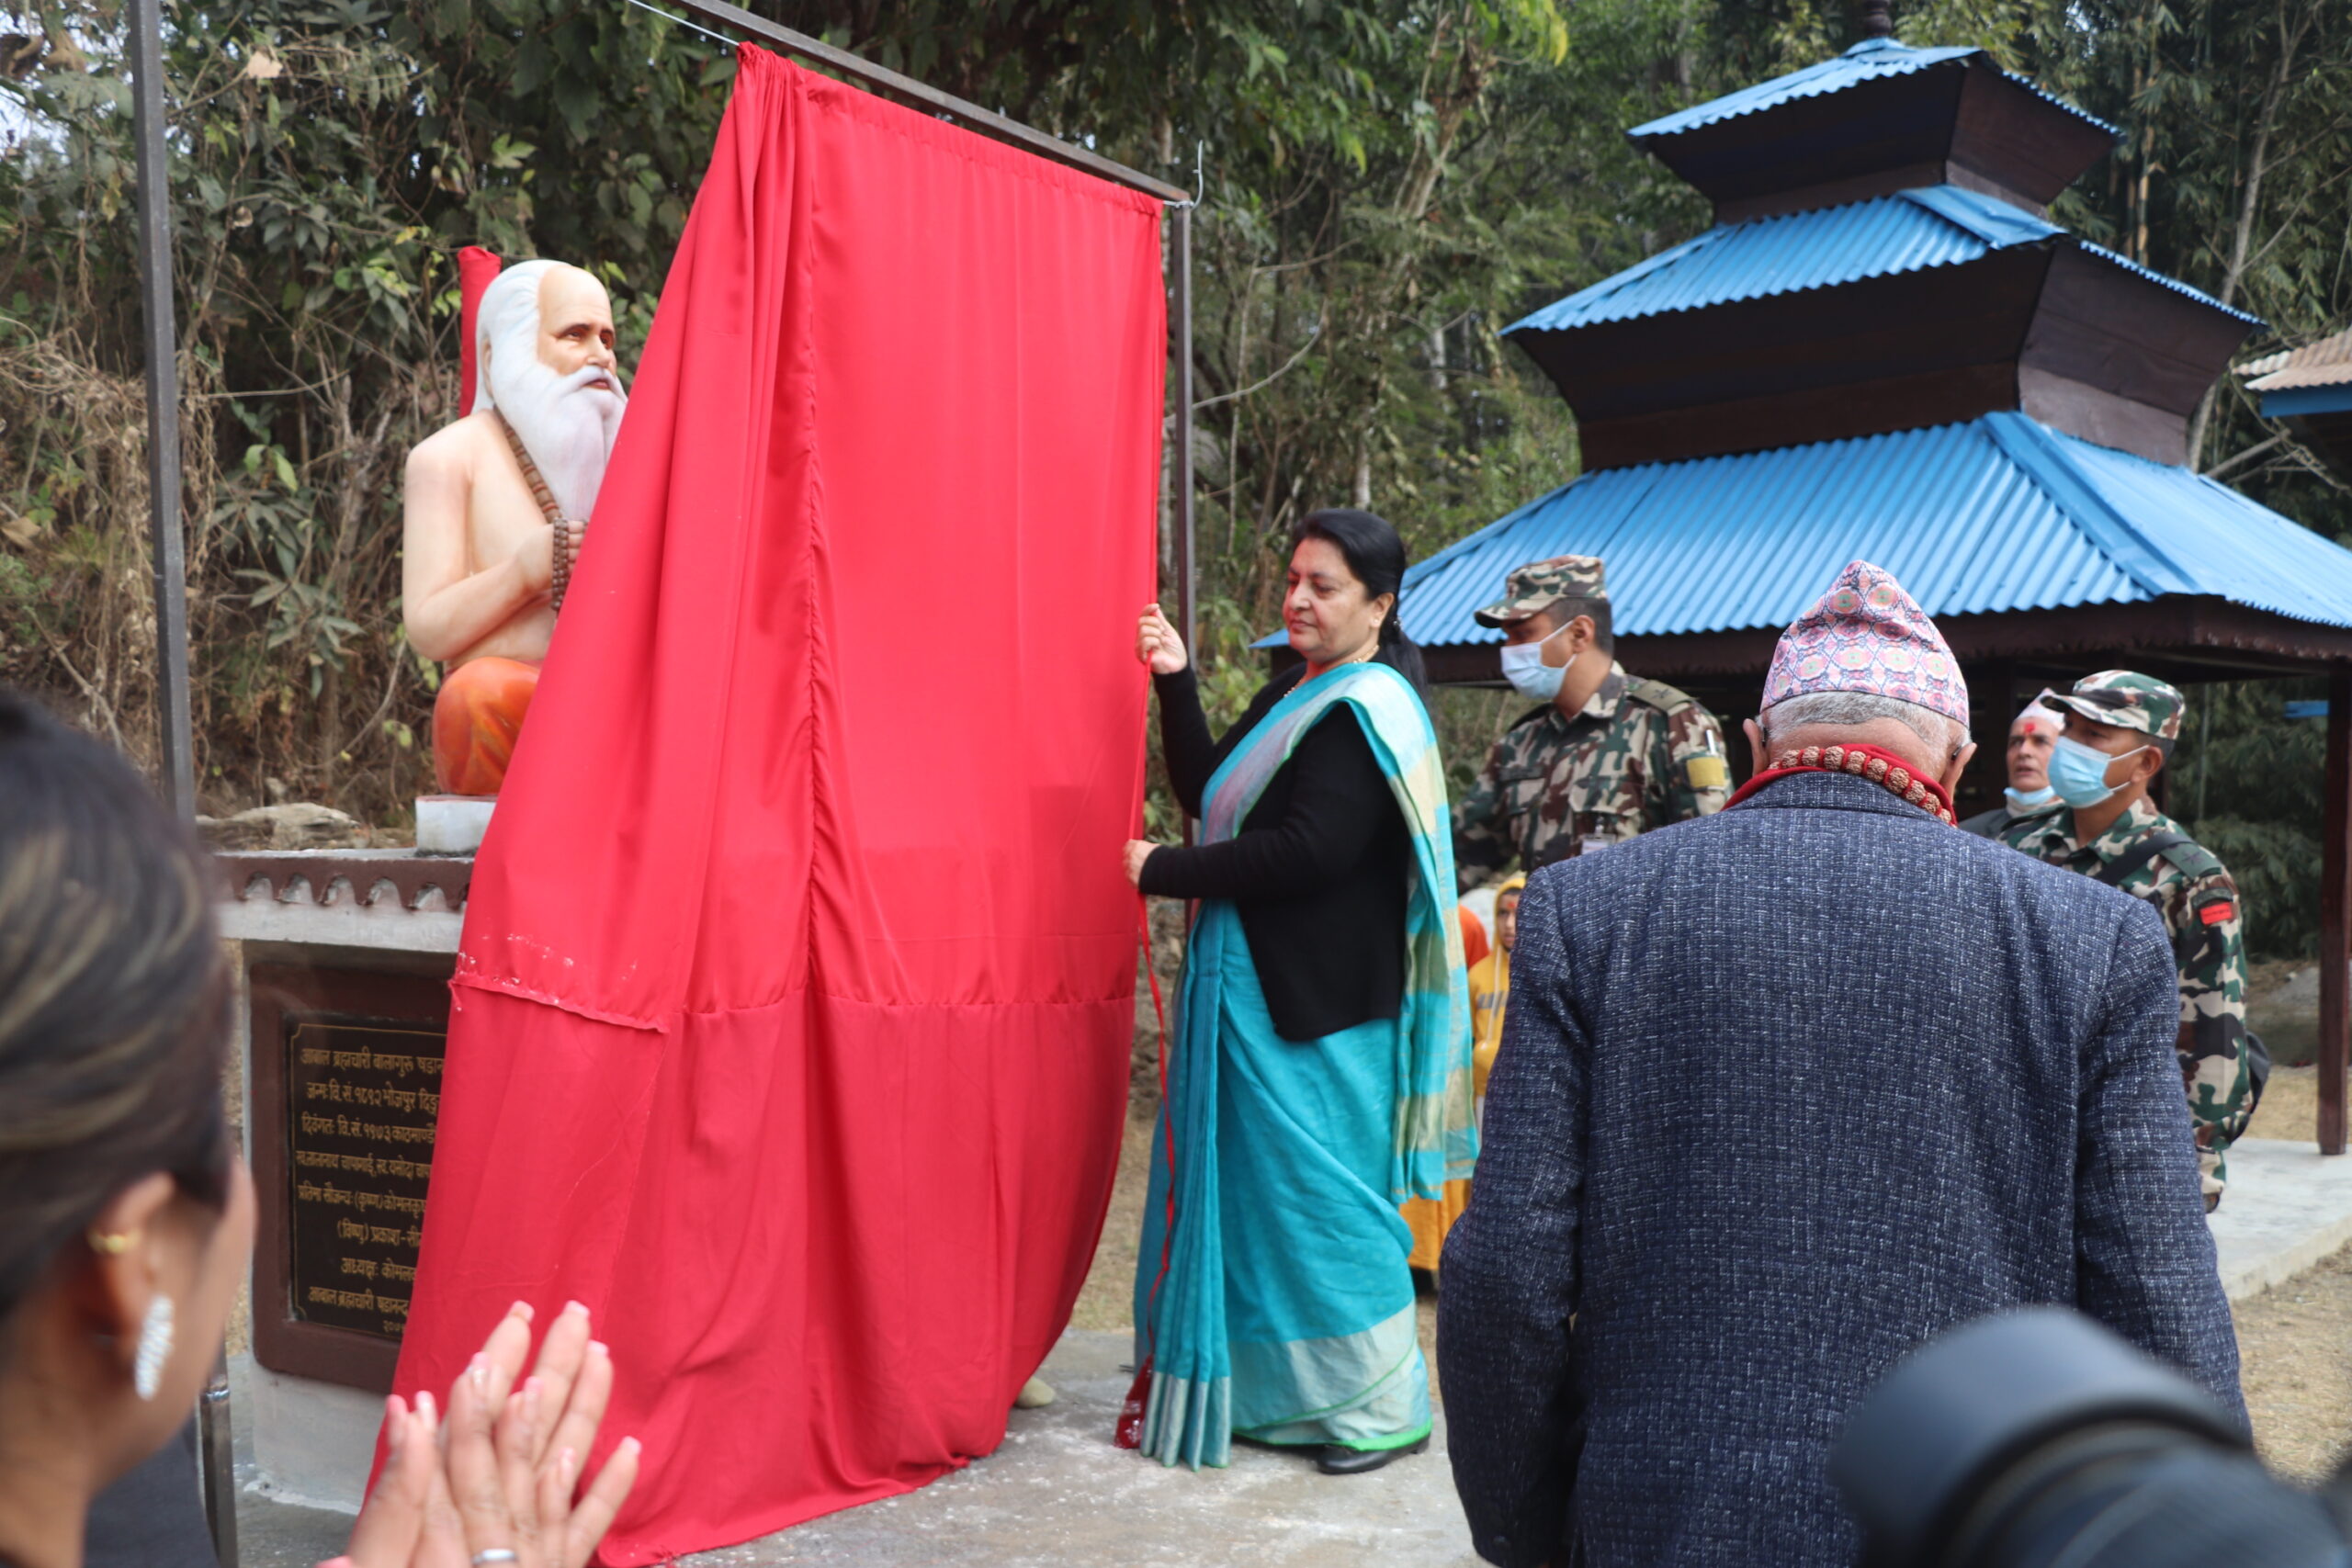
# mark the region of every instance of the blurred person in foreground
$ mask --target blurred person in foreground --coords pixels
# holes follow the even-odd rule
[[[1438,1353],[1454,1473],[1478,1552],[1500,1565],[1706,1564],[1730,1568],[1823,1568],[1854,1562],[1860,1540],[1824,1473],[1828,1446],[1861,1394],[1903,1355],[1949,1325],[2026,1303],[2075,1306],[2195,1379],[2243,1416],[2233,1332],[2204,1219],[2174,1056],[2175,987],[2163,923],[2141,902],[1953,829],[1948,794],[1969,761],[1966,692],[1944,638],[1890,575],[1855,561],[1779,641],[1750,739],[1758,772],[1719,815],[1537,872],[1520,908],[1510,1007],[1471,1205],[1448,1243]]]
[[[210,912],[213,874],[204,853],[120,757],[0,688],[0,1561],[15,1568],[80,1568],[91,1500],[178,1433],[212,1367],[254,1244],[253,1181],[229,1131],[222,1093],[232,1002],[228,973]],[[609,1360],[590,1342],[585,1311],[568,1309],[547,1335],[533,1376],[517,1382],[531,1340],[527,1308],[517,1305],[452,1392],[444,1420],[430,1395],[387,1401],[385,1471],[351,1538],[351,1568],[503,1562],[519,1568],[581,1568],[635,1478],[636,1447],[625,1439],[584,1495],[576,1491],[612,1380]]]
[[[1963,830],[1983,838],[1996,838],[2025,822],[2056,812],[2063,803],[2049,779],[2048,765],[2052,751],[2064,727],[2064,716],[2036,699],[2026,705],[2012,722],[2007,735],[2005,757],[2007,782],[2003,804],[1958,823]]]
[[[1155,604],[1138,618],[1137,656],[1152,670],[1170,779],[1180,804],[1202,824],[1199,845],[1127,844],[1126,873],[1146,895],[1201,900],[1187,942],[1163,1118],[1156,1131],[1134,1299],[1144,1450],[1169,1464],[1224,1466],[1233,1438],[1305,1450],[1326,1474],[1363,1474],[1427,1448],[1433,1417],[1400,1202],[1466,1178],[1474,1154],[1469,1032],[1442,767],[1420,689],[1421,657],[1396,620],[1407,551],[1386,520],[1358,510],[1311,513],[1297,527],[1283,611],[1290,646],[1303,662],[1269,681],[1235,725],[1213,741],[1184,645]]]
[[[2246,1028],[2244,920],[2237,887],[2224,863],[2158,807],[2151,793],[2154,780],[2168,761],[2185,715],[2184,694],[2165,682],[2131,671],[2109,671],[2085,677],[2066,694],[2046,693],[2038,700],[2066,714],[2065,727],[2049,759],[2050,781],[2064,809],[2014,823],[1998,835],[2001,841],[2030,855],[2120,889],[2157,911],[2170,937],[2177,983],[2177,1059],[2196,1137],[2204,1200],[2209,1210],[2219,1205],[2226,1185],[2225,1151],[2244,1131],[2260,1091],[2254,1068],[2267,1072],[2268,1057]]]

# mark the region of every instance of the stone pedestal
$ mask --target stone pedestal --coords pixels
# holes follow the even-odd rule
[[[498,797],[436,795],[419,797],[416,803],[416,851],[422,856],[472,855],[480,847]]]
[[[237,952],[240,1055],[248,1157],[254,1170],[259,1216],[253,1276],[251,1354],[235,1370],[235,1421],[249,1436],[262,1489],[323,1506],[356,1509],[407,1313],[432,1151],[452,974],[472,860],[392,852],[224,853],[220,926]]]

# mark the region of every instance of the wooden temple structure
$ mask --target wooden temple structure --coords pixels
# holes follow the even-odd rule
[[[1576,411],[1583,452],[1580,476],[1418,565],[1407,579],[1403,620],[1441,682],[1499,684],[1498,635],[1471,619],[1518,564],[1567,552],[1606,559],[1621,660],[1631,671],[1684,687],[1732,722],[1753,713],[1776,637],[1851,558],[1891,570],[1939,622],[1968,676],[1981,750],[1961,802],[1964,813],[1998,801],[2007,724],[2040,688],[2122,665],[2179,682],[2324,673],[2330,678],[2318,1140],[2324,1153],[2344,1152],[2352,852],[2352,553],[2184,466],[2195,408],[2259,321],[2052,224],[2046,205],[2114,145],[2113,129],[2000,69],[1980,49],[1904,47],[1871,6],[1872,37],[1821,63],[1633,129],[1631,139],[1713,200],[1715,226],[1535,312],[1508,330]]]
[[[2300,348],[2275,354],[2240,367],[2237,373],[2247,378],[2247,389],[2256,394],[2263,417],[2278,423],[2339,478],[2352,484],[2352,328]]]

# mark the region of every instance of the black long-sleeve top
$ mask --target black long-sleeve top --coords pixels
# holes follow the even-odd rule
[[[1397,1018],[1402,1007],[1410,842],[1406,823],[1353,710],[1343,704],[1317,722],[1272,776],[1233,840],[1210,846],[1158,848],[1145,863],[1139,885],[1147,895],[1230,899],[1237,908],[1275,1029],[1285,1040],[1308,1041],[1376,1019]],[[1218,766],[1301,677],[1294,670],[1262,687],[1242,717],[1213,743],[1190,668],[1157,678],[1164,752],[1175,795],[1186,812],[1199,818],[1205,786]]]

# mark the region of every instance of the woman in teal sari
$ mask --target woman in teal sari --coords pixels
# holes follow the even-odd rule
[[[1442,768],[1419,690],[1419,657],[1396,619],[1406,553],[1393,528],[1367,512],[1318,512],[1298,529],[1283,611],[1289,642],[1305,664],[1271,681],[1231,730],[1213,744],[1183,647],[1155,604],[1143,614],[1137,651],[1155,673],[1169,772],[1179,800],[1202,824],[1196,847],[1128,845],[1128,874],[1146,894],[1197,899],[1153,1160],[1135,1302],[1139,1355],[1150,1367],[1142,1447],[1167,1464],[1223,1465],[1232,1438],[1312,1450],[1326,1472],[1360,1473],[1426,1448],[1432,1417],[1400,1204],[1468,1175],[1473,1156],[1470,1041]]]

